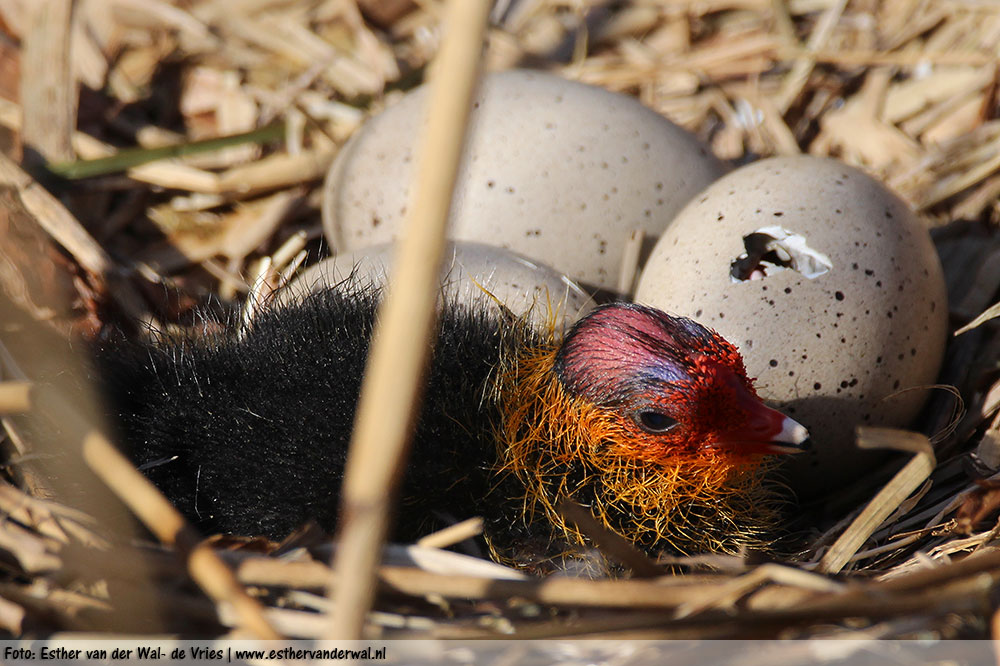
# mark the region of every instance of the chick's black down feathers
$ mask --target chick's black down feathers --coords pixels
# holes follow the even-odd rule
[[[97,356],[100,374],[128,454],[177,507],[203,531],[266,536],[279,540],[312,518],[331,533],[336,525],[341,480],[379,294],[375,289],[346,294],[329,288],[309,295],[293,305],[264,310],[247,330],[198,339],[162,339],[151,342],[119,341],[104,346]],[[516,343],[510,329],[485,309],[450,305],[443,308],[410,458],[420,463],[408,466],[403,483],[395,538],[409,540],[457,520],[481,514],[498,529],[510,530],[513,519],[498,512],[498,503],[486,501],[485,494],[497,490],[496,445],[490,429],[474,426],[495,421],[497,406],[491,390],[494,371]]]

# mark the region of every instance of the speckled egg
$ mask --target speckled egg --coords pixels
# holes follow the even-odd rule
[[[565,328],[596,305],[594,301],[575,283],[556,271],[508,250],[478,243],[451,242],[446,250],[441,273],[442,295],[451,301],[469,304],[498,301],[518,315],[526,315],[536,325],[546,325],[554,316],[558,326]],[[279,302],[315,288],[333,286],[348,281],[357,284],[385,285],[393,262],[394,244],[385,243],[329,258],[302,271],[279,296]]]
[[[815,496],[856,479],[877,456],[854,447],[854,430],[857,425],[907,426],[917,414],[928,392],[910,389],[935,383],[942,358],[947,328],[946,292],[940,262],[926,230],[905,203],[868,175],[835,160],[803,156],[766,159],[729,173],[695,198],[680,214],[658,242],[640,280],[635,300],[696,319],[715,329],[739,347],[761,396],[810,428],[814,450],[787,462],[790,481],[803,497]]]
[[[616,288],[625,243],[634,230],[642,230],[649,239],[657,237],[683,205],[724,172],[724,168],[695,137],[630,97],[544,73],[514,70],[485,76],[471,116],[470,134],[453,201],[451,237],[502,246],[541,261],[582,282],[607,289]],[[427,91],[422,86],[365,124],[339,154],[326,179],[323,206],[324,232],[337,253],[395,239],[406,213]]]

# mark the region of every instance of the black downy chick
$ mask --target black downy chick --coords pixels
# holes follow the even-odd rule
[[[734,551],[746,544],[765,545],[770,503],[759,481],[762,454],[798,451],[806,440],[805,428],[759,402],[734,347],[697,323],[636,305],[616,304],[600,307],[582,320],[562,340],[539,334],[488,302],[475,308],[451,303],[442,308],[419,419],[402,488],[394,538],[407,542],[452,522],[477,515],[485,517],[485,543],[496,558],[532,568],[579,547],[584,539],[558,516],[557,503],[563,496],[584,503],[608,526],[653,552]],[[172,502],[204,532],[281,538],[310,519],[332,532],[336,527],[340,484],[379,294],[375,289],[328,289],[315,292],[290,305],[264,310],[248,328],[205,337],[107,344],[98,355],[98,367],[127,453]]]

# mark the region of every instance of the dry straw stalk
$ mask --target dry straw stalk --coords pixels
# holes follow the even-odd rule
[[[448,215],[479,68],[479,60],[490,3],[485,0],[453,0],[449,3],[442,46],[434,66],[427,110],[427,124],[420,145],[414,203],[398,252],[398,262],[382,306],[363,385],[345,475],[341,516],[341,543],[335,562],[338,583],[333,586],[334,608],[330,633],[332,638],[360,639],[365,617],[374,597],[375,575],[387,532],[395,481],[400,478],[420,390],[420,383],[428,357],[438,288],[437,278],[444,249]]]

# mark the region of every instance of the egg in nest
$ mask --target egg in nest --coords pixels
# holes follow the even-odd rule
[[[802,497],[816,496],[856,479],[879,455],[854,448],[854,432],[858,425],[906,426],[914,419],[927,396],[926,386],[935,383],[945,347],[948,308],[941,264],[927,231],[906,203],[868,175],[833,159],[799,156],[767,159],[743,167],[716,181],[683,209],[658,242],[639,281],[636,300],[670,312],[696,318],[738,346],[762,397],[808,426],[815,444],[811,452],[789,463],[790,481]]]
[[[652,240],[659,236],[683,205],[726,170],[695,137],[631,97],[541,72],[515,70],[485,75],[475,102],[451,211],[451,238],[501,246],[542,262],[586,285],[613,290],[617,287],[627,239],[636,229]],[[421,131],[427,89],[421,86],[367,122],[341,150],[324,184],[323,219],[325,236],[336,253],[343,253],[397,238],[408,210],[417,139]]]

